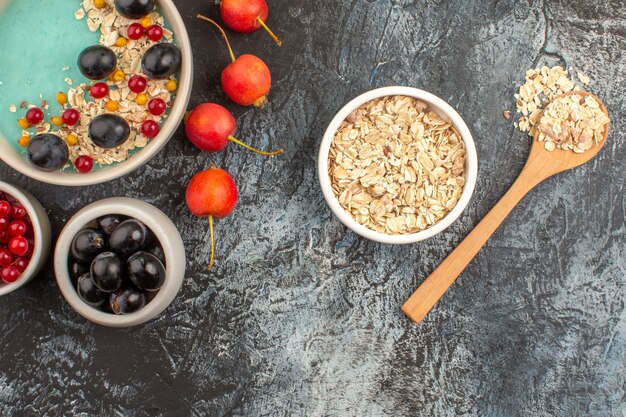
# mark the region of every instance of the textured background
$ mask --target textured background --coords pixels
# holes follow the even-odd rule
[[[26,287],[0,300],[0,416],[82,415],[123,416],[243,415],[258,416],[383,416],[626,416],[625,210],[624,79],[626,40],[626,8],[623,0],[555,2],[551,1],[270,0],[270,23],[286,43],[279,49],[261,32],[246,36],[231,34],[236,53],[253,52],[267,61],[275,79],[270,104],[264,111],[231,107],[238,117],[240,137],[262,148],[286,147],[286,156],[268,160],[233,146],[217,155],[200,154],[179,132],[162,153],[143,168],[110,184],[78,189],[49,186],[26,179],[0,163],[0,178],[34,191],[48,209],[56,235],[75,211],[97,199],[123,195],[144,199],[165,211],[181,230],[189,255],[188,275],[178,298],[161,317],[139,328],[116,330],[95,326],[79,317],[61,298],[49,263],[45,272]],[[316,177],[316,153],[325,125],[345,102],[369,88],[397,84],[421,87],[446,99],[461,113],[475,136],[480,166],[476,192],[466,213],[442,235],[419,244],[395,248],[369,242],[345,230],[324,203]],[[608,144],[591,164],[543,183],[521,203],[427,319],[419,327],[405,318],[398,309],[405,299],[506,191],[524,164],[531,140],[502,118],[502,110],[515,110],[512,96],[527,67],[558,64],[583,70],[594,79],[591,87],[605,102],[614,120]],[[183,188],[193,173],[214,163],[231,171],[242,195],[233,216],[217,222],[218,262],[212,274],[205,271],[210,250],[204,221],[191,217],[184,204]],[[198,11],[217,17],[217,7],[209,2],[177,0],[194,42],[196,78],[192,106],[206,101],[227,102],[219,86],[219,73],[229,59],[214,28],[193,18]]]

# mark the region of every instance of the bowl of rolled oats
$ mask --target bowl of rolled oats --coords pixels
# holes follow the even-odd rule
[[[173,1],[169,0],[131,3],[114,0],[68,0],[56,13],[60,23],[49,27],[51,42],[57,42],[65,61],[55,60],[52,68],[45,67],[48,73],[21,74],[16,70],[6,76],[13,81],[14,88],[0,99],[0,110],[18,123],[3,123],[0,133],[0,158],[14,169],[30,177],[46,183],[70,186],[84,186],[114,180],[144,165],[166,145],[182,121],[191,95],[193,68],[191,45],[184,23]],[[0,17],[6,19],[20,18],[27,10],[14,0]],[[42,82],[38,87],[31,82],[31,78]],[[141,14],[130,15],[138,6]],[[63,44],[62,39],[80,39]]]
[[[459,217],[469,202],[475,186],[477,173],[477,157],[473,138],[467,126],[458,113],[447,103],[433,94],[412,87],[386,87],[367,92],[351,101],[340,110],[330,123],[321,142],[318,164],[318,175],[325,200],[340,221],[356,233],[371,240],[391,244],[406,244],[425,240],[443,231]]]

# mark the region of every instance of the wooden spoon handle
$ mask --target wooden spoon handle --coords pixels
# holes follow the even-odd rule
[[[417,324],[421,321],[454,282],[520,200],[536,185],[544,178],[537,174],[537,170],[527,166],[522,172],[519,177],[505,195],[450,255],[443,261],[402,306],[402,311]]]

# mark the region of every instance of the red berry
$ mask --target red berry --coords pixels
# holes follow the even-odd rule
[[[148,138],[153,138],[157,136],[160,130],[159,126],[157,122],[152,120],[146,120],[142,125],[141,130],[144,135]]]
[[[26,232],[27,230],[27,226],[25,222],[21,220],[15,220],[9,224],[8,233],[13,237],[19,236],[23,236]]]
[[[9,243],[9,249],[14,255],[23,256],[28,252],[29,246],[27,239],[22,236],[18,236],[12,238]]]
[[[148,28],[146,32],[147,35],[150,40],[156,42],[160,41],[163,36],[163,29],[158,25],[153,25],[149,27]]]
[[[159,116],[165,113],[167,106],[164,100],[159,98],[155,98],[150,100],[148,104],[148,108],[151,114],[158,116]]]
[[[28,266],[30,262],[30,260],[25,257],[17,257],[17,259],[13,261],[12,265],[21,273],[25,271]]]
[[[11,212],[11,205],[8,201],[4,200],[1,200],[0,203],[0,216],[8,216]]]
[[[20,272],[18,270],[15,266],[7,266],[0,271],[0,276],[4,282],[8,283],[12,283],[16,281],[19,277],[20,276]]]
[[[26,210],[23,206],[19,205],[14,205],[12,208],[11,214],[10,216],[12,220],[19,220],[23,219],[26,215]]]
[[[44,114],[42,110],[38,108],[32,108],[27,111],[27,112],[25,117],[29,124],[35,126],[33,125],[37,125],[42,122],[44,118]]]
[[[94,84],[90,89],[90,95],[95,99],[99,99],[103,98],[108,95],[109,89],[109,88],[107,84],[103,82],[101,82]]]
[[[8,249],[4,248],[0,248],[0,267],[5,267],[10,265],[13,261],[13,255]]]
[[[73,126],[77,124],[78,123],[80,119],[80,115],[79,111],[73,108],[69,108],[63,112],[62,119],[65,124],[69,126]]]
[[[11,236],[8,232],[9,231],[0,231],[0,244],[7,245],[10,241],[12,237]]]
[[[128,27],[127,34],[128,38],[132,40],[139,40],[144,34],[144,30],[143,26],[139,23],[133,23]]]
[[[8,216],[4,217],[0,217],[0,231],[5,231],[7,230],[9,226],[10,220]]]
[[[74,163],[75,165],[76,170],[81,173],[86,173],[90,172],[93,168],[94,164],[94,161],[92,157],[87,155],[82,155],[78,157],[77,157]]]
[[[147,84],[147,80],[143,77],[139,75],[134,75],[129,79],[128,84],[129,89],[133,92],[138,94],[143,92],[146,88]]]

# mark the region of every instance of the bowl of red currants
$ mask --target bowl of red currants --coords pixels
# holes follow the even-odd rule
[[[44,209],[34,196],[24,190],[0,181],[0,296],[9,293],[24,285],[36,275],[45,262],[50,249],[51,241],[51,230],[49,221]]]
[[[165,310],[174,299],[180,288],[185,274],[185,252],[181,236],[169,218],[155,207],[143,201],[127,198],[111,198],[96,202],[82,209],[68,221],[58,239],[54,257],[55,274],[60,289],[67,302],[81,315],[92,322],[111,327],[130,327],[149,321]]]

